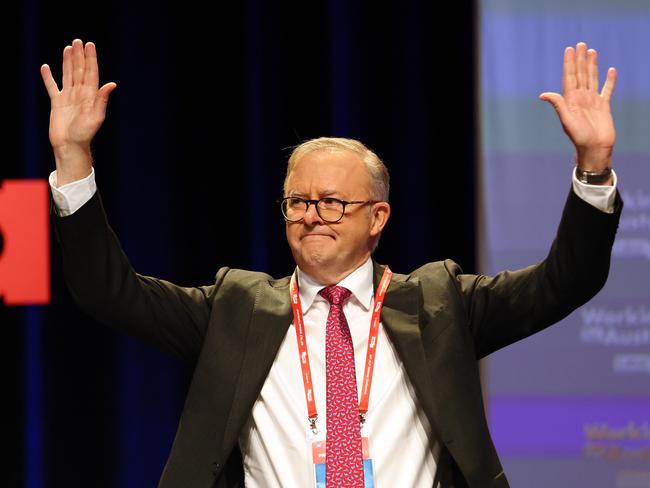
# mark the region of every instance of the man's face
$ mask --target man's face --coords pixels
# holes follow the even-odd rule
[[[324,284],[334,284],[365,262],[370,255],[374,237],[378,235],[388,218],[388,203],[382,204],[350,205],[346,207],[344,217],[337,223],[327,223],[320,218],[314,205],[310,205],[303,219],[296,223],[286,222],[287,239],[295,261],[300,268]],[[319,150],[307,154],[300,159],[289,176],[285,195],[317,200],[324,197],[331,197],[349,201],[366,201],[372,199],[370,174],[358,155],[352,152]],[[381,207],[379,216],[377,207]]]

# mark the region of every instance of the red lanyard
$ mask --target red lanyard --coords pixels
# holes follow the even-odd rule
[[[290,287],[290,296],[294,319],[298,349],[308,413],[308,418],[311,430],[316,434],[316,428],[317,412],[305,333],[304,323],[298,287],[294,273],[291,278]],[[359,408],[361,425],[363,425],[368,408],[376,351],[381,311],[385,294],[393,274],[386,265],[380,282],[376,292],[369,333]]]

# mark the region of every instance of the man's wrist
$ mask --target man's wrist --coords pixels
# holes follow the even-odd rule
[[[57,183],[57,187],[76,181],[83,179],[90,175],[92,168],[92,157],[90,147],[75,145],[56,148],[54,151],[56,165]]]
[[[607,167],[601,170],[593,171],[589,171],[583,170],[577,165],[575,173],[577,179],[582,183],[590,185],[604,185],[611,184],[612,178],[612,172],[611,167]]]
[[[611,171],[611,185],[600,185],[586,184],[579,181],[576,175],[577,167],[572,170],[572,187],[575,194],[583,200],[593,206],[606,213],[613,213],[616,195],[617,176],[614,170]]]

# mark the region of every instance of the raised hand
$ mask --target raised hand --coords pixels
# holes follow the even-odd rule
[[[597,52],[593,49],[588,49],[584,42],[579,42],[575,49],[571,47],[566,48],[564,55],[563,80],[563,95],[551,92],[542,93],[539,98],[552,104],[558,114],[564,130],[575,146],[576,150],[577,165],[584,171],[600,171],[611,166],[611,159],[616,137],[616,133],[610,107],[610,101],[615,86],[617,74],[615,68],[609,68],[605,82],[600,93],[597,60]]]
[[[71,45],[64,47],[63,56],[62,90],[59,89],[47,63],[41,67],[41,74],[51,101],[49,136],[55,155],[57,171],[57,185],[60,186],[68,182],[83,178],[89,174],[92,164],[90,149],[90,143],[104,121],[109,95],[117,87],[115,83],[108,83],[99,88],[99,77],[96,50],[93,43],[89,42],[84,45],[81,40],[75,39]]]

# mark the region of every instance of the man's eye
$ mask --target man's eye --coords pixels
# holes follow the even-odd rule
[[[293,208],[304,207],[304,202],[302,199],[298,198],[291,198],[287,200],[287,204],[288,206]]]
[[[340,205],[340,204],[339,200],[332,198],[324,198],[320,200],[321,204],[321,206],[326,207],[335,207]]]

